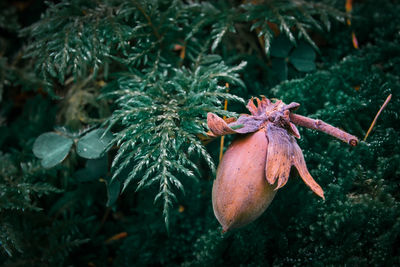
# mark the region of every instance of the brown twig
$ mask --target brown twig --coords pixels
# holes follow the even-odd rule
[[[391,99],[392,94],[390,94],[387,98],[384,103],[379,110],[370,126],[363,140],[364,141],[366,141],[367,138],[370,133],[375,125],[378,118],[382,111],[387,105]]]
[[[220,150],[219,161],[221,161],[222,160],[224,144],[224,140],[225,136],[221,136],[220,146]],[[226,98],[224,101],[224,111],[228,110],[227,109],[228,102]],[[229,83],[225,83],[227,84],[225,85],[227,93],[229,92]],[[224,121],[226,118],[226,116],[223,116]]]
[[[186,47],[186,42],[182,47],[180,54],[180,59],[181,57],[182,61],[185,59]]]
[[[341,140],[351,145],[352,146],[356,146],[358,143],[358,138],[342,130],[324,122],[320,120],[316,120],[303,116],[296,114],[291,113],[289,116],[290,116],[290,121],[295,124],[301,126],[312,129],[318,130],[324,132]]]

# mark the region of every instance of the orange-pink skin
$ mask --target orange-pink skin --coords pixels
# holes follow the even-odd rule
[[[213,185],[212,194],[212,198],[214,213],[223,228],[223,232],[246,225],[259,217],[267,208],[273,199],[276,193],[274,185],[270,185],[265,178],[265,168],[268,145],[268,141],[264,127],[256,132],[242,136],[234,141],[229,147],[225,153],[219,165],[216,178]]]

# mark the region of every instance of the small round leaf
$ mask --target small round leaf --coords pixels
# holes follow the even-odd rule
[[[309,45],[305,43],[300,43],[293,51],[291,55],[290,56],[290,61],[297,70],[301,72],[307,72],[315,70],[316,68],[315,62],[316,54],[312,47]]]
[[[270,55],[274,57],[282,58],[286,58],[293,47],[293,45],[289,39],[285,35],[281,34],[272,41],[270,52]]]
[[[103,136],[105,129],[97,129],[90,132],[84,136],[78,141],[77,146],[77,151],[78,155],[84,158],[89,159],[95,159],[100,157],[113,137],[112,133],[108,132]]]
[[[41,135],[36,139],[33,148],[33,152],[37,158],[42,159],[41,163],[44,168],[49,168],[53,167],[64,160],[68,154],[74,141],[69,138],[52,132],[48,132]]]

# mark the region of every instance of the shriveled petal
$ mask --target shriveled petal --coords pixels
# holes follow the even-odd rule
[[[209,112],[207,115],[207,123],[211,133],[208,133],[209,136],[213,136],[213,137],[236,133],[236,131],[232,129],[228,126],[227,122],[215,114]]]
[[[323,190],[313,178],[309,172],[306,165],[302,151],[296,142],[293,144],[294,160],[294,164],[299,173],[299,174],[305,183],[313,192],[319,196],[324,199],[324,192]]]
[[[254,132],[260,129],[261,125],[263,124],[265,119],[263,118],[253,116],[241,115],[238,120],[232,123],[228,124],[228,126],[232,129],[234,129],[236,133],[238,133],[242,134]]]
[[[261,101],[258,97],[254,98],[253,97],[249,100],[247,105],[246,106],[253,116],[259,116],[265,113],[267,106],[271,105],[271,101],[264,96],[263,95]],[[256,106],[254,103],[254,99],[256,100],[257,104]]]
[[[236,118],[232,117],[229,118],[224,119],[224,121],[228,124],[232,123],[236,121]],[[246,116],[248,116],[247,113]]]
[[[246,106],[248,110],[249,110],[252,115],[256,115],[258,114],[258,110],[253,101],[254,98],[252,97],[248,102]]]
[[[298,109],[300,105],[299,103],[295,102],[291,102],[291,103],[286,105],[284,108],[286,110],[288,110],[293,111]]]
[[[267,106],[270,105],[271,105],[271,101],[269,99],[262,95],[262,99],[259,107],[260,110],[261,108],[262,112],[265,112]]]
[[[289,135],[285,129],[275,126],[272,124],[268,124],[266,134],[269,142],[268,147],[267,157],[265,171],[267,180],[271,185],[277,183],[275,190],[276,190],[284,186],[287,182],[290,172],[291,166],[294,165],[298,171],[301,177],[308,187],[316,194],[324,199],[324,193],[322,189],[312,177],[307,168],[302,151],[293,136]]]
[[[251,133],[259,130],[265,120],[265,118],[254,116],[250,116],[246,114],[240,116],[238,120],[233,118],[223,119],[216,115],[217,114],[209,113],[207,115],[207,123],[210,130],[207,134],[212,137],[220,136],[229,134],[233,134],[237,133],[242,134]]]
[[[290,128],[289,129],[290,133],[298,139],[300,139],[300,135],[298,130],[296,126],[294,126],[296,125],[290,122],[289,125]]]
[[[287,131],[282,128],[274,126],[273,124],[268,124],[266,134],[269,142],[268,147],[267,157],[265,171],[267,181],[272,185],[278,180],[276,190],[282,187],[287,183],[289,176],[291,167],[293,164],[293,154],[292,150],[294,138],[287,133]]]
[[[284,110],[283,115],[284,116],[279,117],[280,121],[280,125],[281,127],[286,129],[288,133],[289,133],[299,139],[301,137],[297,128],[294,124],[290,122],[290,111],[288,110]]]

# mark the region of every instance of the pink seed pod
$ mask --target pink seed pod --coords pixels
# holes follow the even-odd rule
[[[261,101],[257,98],[257,106],[250,100],[247,106],[252,115],[242,114],[238,120],[232,122],[232,118],[225,120],[212,113],[208,114],[207,119],[210,130],[208,135],[212,137],[235,133],[242,135],[234,140],[225,153],[218,167],[217,176],[213,184],[212,199],[214,213],[223,228],[223,232],[249,224],[260,216],[271,203],[278,189],[284,186],[288,180],[291,167],[295,166],[304,182],[319,196],[324,198],[323,190],[314,180],[307,169],[302,152],[295,139],[301,137],[295,125],[289,119],[290,110],[296,109],[300,104],[294,103],[286,105],[280,100],[273,103],[264,97]]]
[[[272,201],[276,193],[274,186],[269,184],[265,178],[265,166],[268,144],[264,128],[256,132],[248,134],[237,139],[233,142],[225,153],[219,165],[217,173],[217,177],[213,184],[212,197],[213,208],[216,217],[222,226],[224,232],[230,229],[241,227],[253,221],[263,213]]]

